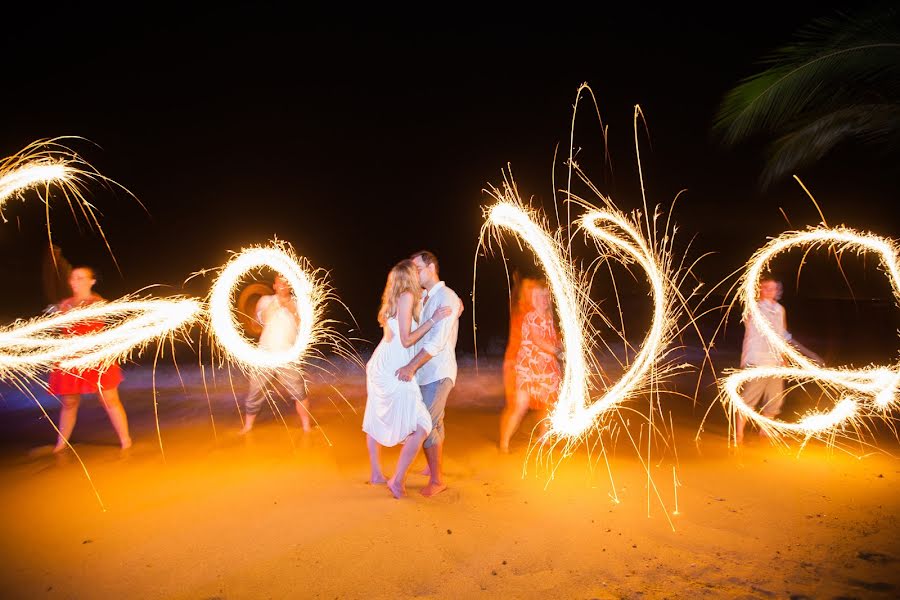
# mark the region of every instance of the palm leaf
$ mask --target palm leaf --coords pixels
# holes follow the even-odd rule
[[[776,140],[770,147],[770,155],[761,178],[761,183],[764,188],[779,179],[794,172],[799,168],[810,164],[820,159],[840,144],[854,138],[871,143],[895,143],[900,141],[900,107],[896,104],[867,104],[854,106],[830,112],[812,119]]]
[[[861,89],[895,101],[900,95],[900,13],[892,7],[854,17],[843,16],[819,19],[799,33],[795,42],[776,51],[763,62],[772,66],[762,72],[744,80],[726,95],[716,116],[714,129],[727,143],[732,144],[761,131],[778,131],[804,113],[835,109],[852,102]]]

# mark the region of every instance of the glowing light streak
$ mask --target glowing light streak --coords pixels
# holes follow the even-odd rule
[[[0,330],[0,380],[33,381],[40,372],[56,367],[64,369],[103,368],[127,358],[137,349],[141,349],[153,340],[174,334],[200,322],[203,314],[207,315],[206,325],[224,353],[245,370],[278,368],[302,363],[311,346],[324,341],[330,342],[339,354],[350,355],[340,345],[338,336],[332,332],[322,317],[324,301],[333,296],[316,273],[304,268],[287,245],[276,243],[266,247],[254,247],[237,254],[228,262],[213,285],[208,306],[195,299],[180,297],[161,299],[127,297],[114,302],[100,302],[64,313],[13,324]],[[265,267],[274,270],[286,278],[294,290],[300,322],[297,338],[292,347],[285,352],[274,352],[258,348],[242,335],[234,312],[233,300],[243,275],[252,270]],[[102,327],[82,335],[67,335],[66,330],[77,323],[101,323]]]
[[[312,272],[305,270],[288,246],[276,244],[268,247],[257,247],[246,249],[233,256],[223,269],[212,288],[209,299],[209,319],[211,331],[221,348],[244,369],[274,369],[302,363],[305,351],[321,337],[321,327],[323,302],[327,294]],[[289,349],[281,351],[263,349],[249,342],[242,333],[233,306],[242,279],[250,270],[266,267],[283,276],[291,286],[296,302],[300,323],[295,341]]]
[[[65,313],[37,319],[22,324],[16,323],[0,331],[0,379],[33,379],[40,372],[58,365],[61,369],[105,368],[128,357],[136,348],[142,348],[152,340],[173,334],[193,323],[201,310],[201,302],[185,298],[151,299],[125,298],[114,302],[99,302],[86,307],[73,309]],[[87,322],[102,322],[103,328],[81,335],[67,335],[66,330],[71,326]]]
[[[29,190],[44,186],[48,186],[52,183],[71,181],[72,172],[63,162],[45,161],[36,161],[13,169],[0,175],[0,209],[9,198],[18,196]]]
[[[757,251],[748,263],[740,284],[739,299],[744,308],[745,317],[752,319],[775,353],[784,357],[785,366],[748,368],[731,373],[720,382],[724,398],[733,411],[741,414],[774,440],[786,435],[824,438],[864,417],[876,416],[895,404],[900,383],[900,364],[884,367],[871,367],[859,369],[820,367],[780,337],[772,328],[758,308],[759,280],[771,261],[780,254],[795,247],[826,248],[838,255],[847,251],[859,253],[871,252],[877,255],[889,279],[895,299],[900,301],[900,266],[897,247],[892,241],[872,234],[860,233],[844,227],[836,228],[819,227],[800,232],[787,232],[774,239]],[[813,381],[835,400],[835,407],[826,413],[813,412],[792,423],[770,418],[755,411],[746,404],[740,394],[742,386],[748,381],[766,377]],[[851,390],[848,395],[840,390]]]
[[[573,283],[577,278],[564,254],[562,244],[537,223],[532,213],[520,204],[509,186],[504,188],[506,196],[497,198],[501,201],[490,209],[486,225],[508,229],[517,235],[531,248],[546,274],[559,316],[562,342],[565,358],[565,367],[560,385],[558,407],[550,418],[551,426],[554,432],[575,436],[580,435],[584,430],[582,417],[588,397],[588,360],[586,356],[587,345],[584,338],[585,325],[588,320]]]
[[[598,399],[591,400],[590,383],[594,341],[584,333],[593,333],[589,320],[595,308],[581,290],[590,288],[582,284],[584,277],[574,268],[563,243],[540,225],[534,212],[524,207],[518,198],[514,185],[505,184],[503,191],[493,190],[492,195],[499,201],[488,210],[485,227],[508,229],[529,246],[546,274],[559,317],[565,364],[557,402],[548,416],[549,426],[548,435],[571,440],[579,438],[594,428],[605,413],[618,407],[625,401],[646,391],[672,336],[676,316],[671,308],[673,296],[666,271],[667,262],[657,257],[636,226],[625,216],[614,210],[590,210],[578,222],[607,252],[607,256],[625,264],[636,263],[645,273],[650,284],[654,307],[652,325],[634,361],[622,377]]]
[[[111,254],[111,250],[99,222],[95,208],[85,197],[86,187],[89,182],[98,182],[120,188],[134,198],[127,189],[98,172],[94,167],[65,145],[61,141],[74,138],[58,137],[51,139],[43,139],[33,142],[17,153],[0,161],[0,218],[5,222],[4,208],[12,198],[24,200],[29,193],[35,194],[45,206],[46,223],[48,238],[52,245],[52,234],[50,226],[50,206],[51,190],[56,190],[61,194],[73,215],[77,217],[79,212],[92,228],[97,230]]]
[[[618,381],[598,399],[572,421],[582,430],[586,430],[601,413],[614,407],[645,390],[653,370],[663,356],[665,348],[670,340],[675,316],[667,311],[668,279],[664,271],[664,262],[660,261],[634,225],[622,214],[611,211],[591,211],[581,219],[581,225],[593,236],[607,247],[625,264],[630,260],[636,261],[645,274],[650,284],[653,303],[653,313],[651,326],[632,365]],[[561,429],[556,426],[557,411],[550,417],[555,429]],[[607,223],[613,227],[600,227],[601,222]],[[569,407],[570,414],[574,413],[573,407]],[[617,229],[626,235],[617,234]]]

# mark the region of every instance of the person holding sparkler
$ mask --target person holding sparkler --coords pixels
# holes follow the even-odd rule
[[[517,390],[516,381],[516,368],[518,352],[521,346],[523,317],[532,309],[531,298],[532,291],[539,280],[529,277],[523,277],[519,271],[515,271],[512,278],[513,283],[510,295],[510,312],[508,341],[504,355],[503,364],[503,375],[505,402],[507,407],[513,406],[516,401]]]
[[[397,371],[409,363],[415,352],[414,345],[454,312],[448,305],[437,308],[426,320],[422,321],[422,304],[419,277],[416,267],[411,260],[403,260],[393,267],[388,276],[377,318],[385,334],[366,366],[367,384],[367,398],[362,429],[366,434],[371,467],[371,484],[387,483],[389,489],[396,498],[404,497],[406,475],[422,444],[433,428],[432,417],[424,402],[421,388],[410,378],[398,378]],[[382,446],[393,446],[402,442],[403,446],[394,475],[386,481],[380,463],[380,450]]]
[[[118,386],[123,379],[118,365],[114,364],[104,369],[55,370],[51,372],[49,380],[49,392],[59,397],[62,404],[58,429],[59,433],[54,452],[60,452],[70,446],[68,441],[75,425],[81,395],[87,393],[97,393],[119,438],[121,449],[127,449],[132,445],[126,413],[118,395]],[[91,289],[96,283],[96,274],[92,268],[83,266],[72,269],[69,278],[69,284],[73,295],[58,304],[58,311],[65,312],[104,300]],[[103,322],[81,322],[67,330],[67,335],[83,335],[103,328]]]
[[[550,293],[545,283],[538,283],[531,291],[531,310],[526,313],[521,323],[521,341],[516,357],[516,389],[515,402],[507,404],[501,417],[500,434],[500,450],[504,453],[509,453],[509,444],[529,408],[539,412],[539,438],[546,432],[546,413],[556,400],[562,376],[560,361],[563,352],[553,315]]]
[[[273,286],[274,294],[261,297],[256,306],[257,321],[263,326],[258,347],[263,350],[282,352],[293,347],[301,321],[289,281],[280,275],[276,275]],[[244,425],[240,433],[245,434],[251,431],[264,400],[268,398],[272,384],[277,381],[294,400],[295,408],[300,418],[303,432],[311,432],[310,417],[310,406],[306,388],[306,383],[301,373],[295,368],[285,367],[257,372],[251,378],[250,388],[245,401]]]
[[[758,327],[748,314],[745,318],[745,333],[743,341],[741,360],[741,368],[782,366],[784,362],[783,356],[774,350]],[[754,408],[763,400],[761,414],[772,419],[780,413],[783,402],[783,380],[779,377],[765,377],[748,381],[741,394],[743,400],[749,407]],[[759,281],[757,302],[760,312],[768,322],[773,331],[787,342],[791,342],[791,336],[786,327],[786,316],[784,308],[777,300],[780,296],[780,283],[770,276],[763,276]],[[746,418],[738,412],[735,419],[735,440],[737,444],[742,444]],[[761,429],[760,434],[765,435]]]

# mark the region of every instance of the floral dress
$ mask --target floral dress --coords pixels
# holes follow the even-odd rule
[[[114,364],[103,370],[89,368],[74,370],[55,369],[50,373],[49,382],[49,393],[59,396],[92,393],[98,393],[102,390],[116,389],[123,379],[120,368]],[[83,321],[74,324],[67,329],[66,335],[82,335],[104,328],[103,322]],[[76,308],[89,305],[102,300],[101,296],[93,295],[89,300],[76,305],[74,298],[65,299],[60,305],[60,310],[64,312]]]
[[[522,323],[521,345],[516,358],[516,373],[517,389],[526,390],[530,397],[529,407],[536,410],[547,408],[555,402],[561,378],[561,368],[556,356],[543,350],[536,342],[541,341],[545,344],[555,347],[559,347],[559,338],[551,315],[544,316],[535,311],[530,311],[525,316]]]

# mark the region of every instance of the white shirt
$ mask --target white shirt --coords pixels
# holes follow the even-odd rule
[[[748,315],[745,319],[745,334],[743,342],[741,362],[741,367],[754,366],[779,366],[783,363],[781,354],[775,351],[759,329]],[[758,306],[759,310],[775,333],[787,342],[792,336],[786,330],[785,310],[778,302],[771,300],[758,300]]]
[[[416,380],[419,385],[425,385],[448,377],[455,383],[457,372],[455,349],[458,333],[458,324],[460,300],[456,293],[440,281],[433,286],[427,294],[427,300],[422,308],[421,322],[431,318],[439,307],[446,306],[453,308],[454,313],[436,323],[415,345],[416,353],[423,350],[433,357],[416,372]]]
[[[299,322],[288,308],[281,303],[276,295],[267,295],[260,298],[256,307],[256,313],[257,319],[263,326],[258,348],[278,352],[289,350],[296,341],[299,327]]]

